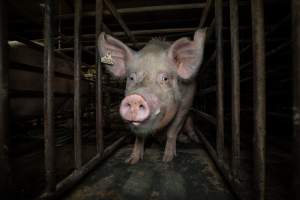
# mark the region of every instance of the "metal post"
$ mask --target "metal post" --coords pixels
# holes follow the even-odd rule
[[[216,34],[216,54],[217,64],[216,68],[217,78],[217,95],[216,93],[217,99],[217,133],[216,144],[217,154],[219,159],[222,160],[224,159],[224,118],[223,97],[224,93],[223,88],[223,43],[222,45],[223,39],[222,31],[223,17],[223,1],[221,0],[215,0],[215,12]]]
[[[231,163],[232,167],[232,172],[235,179],[239,178],[240,151],[240,76],[239,69],[240,65],[239,48],[239,17],[238,0],[230,0],[229,4],[230,8],[230,23],[231,45],[231,58],[232,68],[231,73],[232,97],[231,101],[232,107],[232,159]]]
[[[45,161],[46,183],[47,181],[46,192],[49,194],[55,191],[56,182],[55,171],[55,137],[54,130],[53,103],[54,99],[53,94],[53,79],[54,75],[53,54],[53,29],[52,31],[53,25],[53,11],[54,7],[53,4],[53,0],[45,0],[44,21],[44,130],[45,152]]]
[[[253,48],[253,56],[254,64],[253,75],[254,101],[253,99],[254,107],[254,134],[253,138],[254,170],[254,199],[261,200],[265,199],[265,179],[266,173],[265,164],[266,128],[266,90],[265,86],[266,82],[265,71],[266,68],[265,63],[265,49],[264,26],[264,1],[260,0],[252,0],[251,7],[252,26]]]
[[[2,194],[3,198],[9,198],[9,192],[11,185],[11,177],[9,161],[8,154],[9,147],[8,143],[9,131],[8,133],[9,125],[9,117],[8,112],[9,114],[8,106],[9,108],[8,91],[8,64],[7,60],[8,56],[7,50],[7,37],[6,6],[6,1],[0,1],[0,194]]]
[[[103,154],[104,145],[103,144],[103,138],[102,109],[102,73],[100,59],[99,55],[98,48],[96,48],[96,66],[97,70],[96,85],[96,129],[97,149],[97,153],[101,155]],[[96,46],[98,45],[97,42],[98,36],[100,35],[103,16],[103,0],[96,0]]]
[[[300,59],[299,55],[300,49],[300,1],[296,0],[292,0],[292,33],[293,55],[293,94],[294,114],[293,112],[294,140],[294,156],[293,163],[294,167],[293,182],[293,190],[291,199],[300,199],[300,189],[299,191],[300,185],[300,86],[299,88],[300,82]]]
[[[81,58],[81,50],[80,35],[81,19],[82,5],[82,1],[80,0],[76,0],[75,3],[75,8],[74,29],[74,82],[74,142],[75,164],[75,168],[79,170],[82,165],[82,151],[81,130],[81,96],[80,98],[81,92]]]

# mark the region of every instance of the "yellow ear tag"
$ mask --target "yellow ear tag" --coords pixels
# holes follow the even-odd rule
[[[108,64],[109,65],[113,65],[114,64],[113,61],[111,54],[111,53],[109,50],[106,55],[103,57],[101,57],[101,63]]]

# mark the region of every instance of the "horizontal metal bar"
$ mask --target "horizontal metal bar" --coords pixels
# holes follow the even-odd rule
[[[199,9],[205,8],[205,7],[207,3],[192,3],[190,4],[176,4],[170,5],[150,6],[146,6],[127,8],[121,8],[117,9],[117,12],[123,15],[128,14],[133,14],[149,12],[168,11],[180,10]],[[65,14],[59,15],[58,14],[57,19],[59,18],[65,20],[71,19],[75,17],[73,13],[67,13],[69,14]],[[83,12],[83,17],[94,17],[97,13],[94,11]],[[249,6],[249,2],[245,1],[240,1],[238,6]],[[103,14],[106,15],[111,15],[111,14],[108,10],[104,10]],[[228,3],[224,3],[224,7],[228,7]]]
[[[11,89],[9,92],[11,98],[42,98],[43,96],[43,91],[24,90],[19,90]],[[54,92],[54,97],[61,98],[71,98],[75,95],[73,93],[59,92]],[[81,97],[90,97],[90,95],[81,95]]]
[[[17,35],[15,35],[13,36],[14,40],[15,40],[24,44],[30,47],[39,51],[43,51],[44,48],[45,47],[32,41],[25,38],[21,37]],[[61,52],[57,51],[56,52],[55,50],[54,55],[58,57],[66,60],[72,63],[73,63],[73,58],[70,57]],[[90,66],[90,65],[86,63],[82,63],[85,64],[83,65]]]
[[[203,118],[207,120],[214,125],[218,124],[217,123],[217,121],[215,117],[205,112],[195,109],[192,108],[191,110],[195,112],[196,114]]]
[[[31,72],[42,74],[43,72],[43,68],[34,66],[21,63],[16,63],[18,62],[11,61],[10,64],[10,69],[18,70],[22,71]],[[55,77],[71,80],[75,79],[74,78],[74,76],[69,74],[58,72],[54,72]],[[83,81],[90,82],[94,82],[94,81],[87,79],[83,77],[80,79]]]
[[[200,138],[204,145],[207,151],[214,162],[217,168],[221,173],[229,185],[232,192],[234,194],[238,197],[238,199],[244,200],[248,200],[249,198],[247,194],[248,193],[246,188],[238,179],[234,179],[234,178],[230,172],[229,168],[225,163],[223,160],[218,159],[217,153],[210,143],[209,142],[201,132],[196,127],[196,133]]]
[[[137,7],[129,8],[121,8],[117,9],[117,12],[121,14],[128,14],[141,13],[150,12],[165,11],[184,10],[191,9],[204,8],[206,4],[207,3],[192,3],[190,4],[178,4],[170,5],[150,6]],[[64,15],[60,15],[56,18],[65,19],[70,19],[74,17],[74,14],[62,14]],[[91,17],[95,16],[95,12],[93,11],[89,11],[91,12],[85,12],[83,13],[83,17]],[[111,14],[108,10],[104,10],[103,14],[106,15],[111,15]]]
[[[103,155],[102,157],[98,154],[90,160],[78,170],[76,170],[67,177],[57,184],[56,189],[56,191],[50,194],[51,193],[45,193],[41,195],[38,199],[53,199],[57,198],[62,195],[65,191],[71,188],[79,181],[89,172],[95,168],[97,166],[103,161],[109,157],[112,153],[120,147],[127,138],[127,136],[123,136],[109,146],[105,148]]]

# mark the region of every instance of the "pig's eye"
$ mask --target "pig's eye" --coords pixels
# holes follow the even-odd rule
[[[130,74],[130,76],[128,78],[128,80],[133,81],[137,80],[136,79],[136,73],[134,73]]]
[[[168,76],[164,74],[161,76],[161,81],[166,82],[169,80]]]

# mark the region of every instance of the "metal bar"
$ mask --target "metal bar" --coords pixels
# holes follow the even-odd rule
[[[248,191],[246,187],[243,185],[237,185],[233,177],[229,172],[230,171],[227,165],[223,162],[218,159],[217,153],[210,143],[202,133],[196,128],[196,132],[198,136],[199,136],[205,147],[210,156],[216,165],[216,166],[229,184],[230,188],[234,194],[239,198],[237,199],[249,199]]]
[[[206,63],[203,64],[200,69],[198,73],[198,80],[202,80],[202,78],[201,78],[204,74],[204,72],[212,61],[216,59],[216,49],[207,60]],[[215,19],[213,19],[208,29],[206,36],[206,44],[207,44],[210,38],[213,34],[212,35],[213,31],[213,30],[215,26]]]
[[[0,192],[1,196],[5,199],[5,198],[9,199],[9,195],[11,187],[11,171],[9,163],[9,157],[8,153],[9,149],[9,109],[8,111],[9,105],[8,84],[9,80],[8,79],[8,62],[7,57],[8,59],[7,36],[7,14],[6,1],[0,1],[0,164]]]
[[[216,36],[216,59],[217,65],[216,63],[217,85],[217,128],[216,143],[217,153],[220,160],[224,160],[224,111],[223,98],[224,94],[223,87],[223,78],[224,74],[223,69],[223,37],[222,33],[223,15],[223,9],[222,11],[223,5],[222,7],[223,1],[221,0],[215,0],[215,6]]]
[[[19,90],[11,89],[9,93],[11,98],[42,98],[43,96],[43,91],[25,90]],[[74,97],[74,95],[73,93],[59,92],[54,92],[53,95],[54,97],[61,98],[70,98]],[[82,96],[85,97],[87,97],[87,95]]]
[[[54,115],[53,111],[54,107],[53,104],[54,100],[53,95],[53,82],[54,74],[53,51],[53,35],[52,37],[53,29],[53,4],[53,0],[45,0],[44,19],[44,78],[44,126],[45,158],[45,164],[46,180],[47,184],[46,189],[46,193],[50,194],[55,191],[56,184],[55,169],[55,145],[54,122]]]
[[[27,65],[28,64],[19,63],[12,61],[10,63],[10,69],[18,70],[27,72],[31,72],[41,74],[43,73],[43,68],[35,66]],[[59,72],[55,71],[55,73],[54,71],[55,77],[60,78],[71,80],[74,80],[74,76],[69,74]],[[80,79],[85,82],[94,82],[94,81],[86,79],[83,77]]]
[[[30,47],[39,51],[45,50],[44,49],[45,47],[41,45],[30,40],[24,38],[17,35],[14,35],[13,38],[19,42],[20,42]],[[65,60],[69,61],[73,63],[73,58],[72,58],[60,51],[56,51],[55,50],[54,55]],[[91,66],[90,65],[86,63],[81,63],[87,66]],[[73,36],[72,39],[74,38]]]
[[[117,12],[120,14],[132,14],[148,12],[165,11],[184,10],[198,8],[206,8],[204,7],[208,4],[206,3],[192,3],[190,4],[179,4],[169,5],[151,6],[139,7],[127,8],[123,8],[117,9]],[[60,18],[64,20],[71,19],[74,17],[74,14],[70,13],[72,14],[67,14],[59,15],[58,18]],[[95,13],[97,12],[91,11],[87,12],[84,12],[82,16],[85,17],[93,17],[97,14]],[[249,2],[247,1],[240,1],[239,4],[239,6],[249,6]],[[109,15],[112,13],[108,12],[110,11],[104,10],[103,14],[105,15]],[[224,7],[228,6],[228,5],[225,1],[224,6]]]
[[[267,57],[271,56],[290,46],[290,41],[286,42],[285,42],[268,51],[267,50],[266,57]],[[240,70],[242,70],[246,68],[252,64],[253,62],[252,60],[248,62],[243,64],[240,66]]]
[[[98,50],[98,48],[96,48],[96,68],[97,72],[96,79],[96,136],[97,142],[96,140],[97,148],[97,153],[100,155],[104,154],[103,153],[104,146],[103,139],[103,133],[102,104],[102,69],[100,60],[100,56]],[[100,36],[101,30],[101,26],[103,19],[103,0],[96,0],[96,28],[96,46],[98,45],[97,43],[99,34]]]
[[[199,28],[202,28],[204,25],[207,19],[208,15],[213,3],[213,0],[207,0],[207,2],[206,6],[201,15],[199,26]]]
[[[104,0],[105,3],[108,8],[119,23],[122,28],[130,39],[134,44],[135,47],[137,45],[135,45],[137,41],[136,40],[134,36],[131,32],[121,16],[118,12],[117,10],[110,0]],[[98,15],[97,11],[96,14],[97,15]]]
[[[292,0],[291,9],[292,7],[292,33],[293,55],[293,125],[294,131],[293,129],[294,140],[293,149],[294,153],[293,166],[294,164],[293,181],[292,194],[291,199],[300,199],[300,189],[299,191],[300,185],[300,116],[300,86],[299,88],[300,82],[300,59],[299,55],[300,49],[300,2],[297,0]]]
[[[201,117],[205,119],[214,125],[218,124],[217,123],[217,121],[215,117],[205,112],[195,109],[190,109],[193,111]]]
[[[117,9],[118,13],[123,14],[131,14],[149,12],[165,11],[184,10],[200,8],[204,8],[206,5],[206,3],[191,3],[189,4],[180,4],[168,5],[150,6],[141,7],[129,8],[123,8]]]
[[[147,12],[168,11],[181,10],[204,8],[206,5],[206,3],[193,3],[189,4],[179,4],[169,5],[149,6],[138,7],[128,8],[123,8],[117,9],[117,12],[121,14],[144,13]],[[62,14],[64,15],[59,15],[58,18],[65,19],[69,19],[74,17],[74,15],[72,14]],[[85,12],[83,13],[83,17],[91,17],[95,16],[95,12],[91,11],[92,12]],[[112,14],[109,12],[110,11],[104,10],[103,14],[106,15]]]
[[[272,56],[277,53],[283,49],[287,47],[292,43],[290,42],[285,42],[287,43],[283,43],[276,47],[268,51],[267,50],[266,57],[269,58],[267,57]],[[201,95],[205,95],[216,91],[216,85],[213,85],[209,87],[201,90],[200,93]],[[240,65],[240,71],[246,67],[251,65],[254,62],[250,61],[244,64]],[[240,83],[243,83],[247,81],[252,80],[251,77],[247,77],[241,80],[240,79]],[[211,57],[208,62],[206,63],[209,64],[211,62],[210,59],[213,57]],[[268,73],[272,72],[270,71],[266,72]],[[207,68],[206,64],[205,65]]]
[[[258,0],[252,0],[251,3],[252,30],[253,44],[253,57],[254,63],[253,76],[254,100],[253,98],[254,110],[254,134],[253,139],[254,171],[254,198],[258,200],[265,200],[265,191],[266,165],[265,161],[266,131],[266,93],[265,60],[264,19],[264,7],[263,5],[264,1]]]
[[[233,176],[237,181],[239,178],[240,156],[240,76],[239,69],[240,65],[239,48],[239,13],[238,4],[237,0],[229,0],[230,7],[230,24],[231,46],[231,55],[232,55],[231,59],[232,67],[231,74],[232,96],[231,100],[232,114],[232,150],[231,163]]]
[[[265,33],[265,36],[267,36],[272,33],[274,32],[284,24],[290,19],[290,15],[287,15],[287,16],[283,18],[268,30],[269,31]],[[241,55],[246,52],[250,49],[251,45],[250,44],[248,45],[242,49],[241,48],[240,55]]]
[[[74,29],[74,35],[75,39],[74,42],[74,149],[75,167],[77,170],[81,168],[82,164],[82,156],[81,125],[81,96],[80,98],[81,93],[80,89],[81,89],[81,45],[80,37],[81,29],[81,19],[82,5],[82,1],[80,0],[75,0],[74,5],[75,3],[74,9],[75,7]]]
[[[90,160],[84,165],[82,167],[80,170],[77,170],[72,173],[67,177],[57,184],[57,189],[55,193],[51,198],[56,199],[60,196],[66,191],[71,188],[82,179],[85,175],[96,167],[103,161],[106,159],[122,145],[127,138],[126,136],[123,136],[106,148],[102,156],[98,154]],[[46,194],[42,194],[39,198],[40,199],[46,199],[44,198],[48,196]]]

